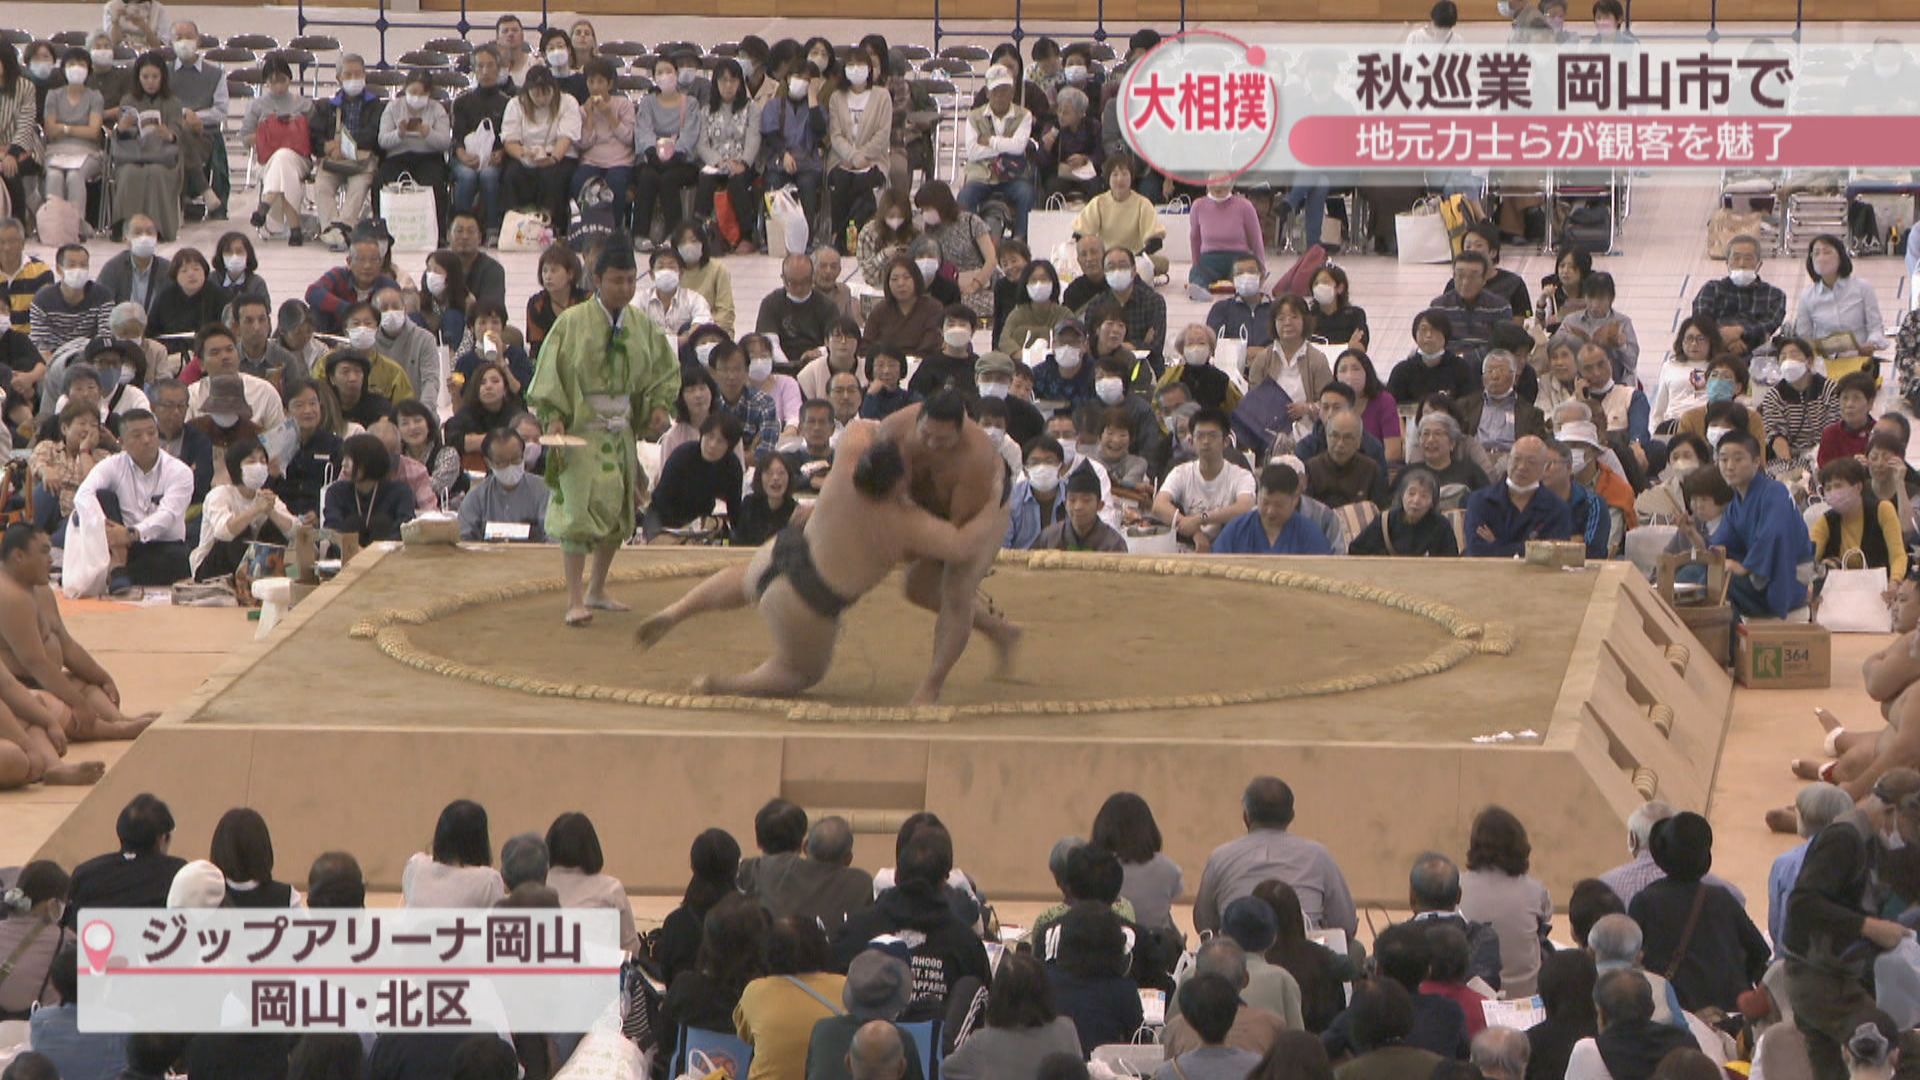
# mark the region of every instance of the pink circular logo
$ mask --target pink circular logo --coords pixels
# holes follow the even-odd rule
[[[1195,183],[1234,178],[1257,166],[1273,142],[1279,127],[1278,80],[1266,68],[1267,50],[1213,29],[1196,29],[1166,39],[1131,66],[1123,82],[1116,112],[1126,143],[1153,169],[1181,181]]]

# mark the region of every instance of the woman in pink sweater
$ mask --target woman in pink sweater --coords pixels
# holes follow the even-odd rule
[[[1261,274],[1265,276],[1264,241],[1257,213],[1249,200],[1233,192],[1230,180],[1215,180],[1207,185],[1207,198],[1194,203],[1190,212],[1190,248],[1193,261],[1189,276],[1189,296],[1197,301],[1209,298],[1208,286],[1230,277],[1235,260],[1250,256],[1260,263]]]

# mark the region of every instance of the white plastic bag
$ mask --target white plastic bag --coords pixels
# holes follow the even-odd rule
[[[97,597],[105,593],[110,573],[110,553],[105,531],[106,520],[95,495],[89,493],[87,497],[75,499],[75,509],[69,520],[63,549],[62,568],[62,590],[68,598]]]
[[[464,148],[484,165],[493,152],[496,141],[496,134],[492,120],[484,117],[478,125],[464,140]]]
[[[1892,613],[1882,596],[1889,585],[1886,568],[1865,568],[1865,555],[1856,549],[1843,555],[1843,568],[1828,570],[1821,589],[1815,619],[1818,624],[1838,633],[1890,633],[1892,629]],[[1844,568],[1855,556],[1859,557],[1860,568]]]
[[[1404,263],[1442,263],[1451,261],[1453,254],[1446,224],[1436,205],[1430,206],[1424,201],[1410,212],[1395,215],[1395,226],[1398,261]]]
[[[429,252],[436,249],[438,241],[437,209],[433,190],[416,184],[410,174],[404,173],[381,190],[381,213],[393,238],[392,250],[404,252]]]
[[[1894,949],[1880,954],[1874,961],[1876,1004],[1892,1018],[1903,1032],[1920,1023],[1920,942],[1908,936]]]
[[[794,188],[784,187],[766,193],[769,255],[780,257],[790,253],[806,253],[809,230],[807,217]],[[772,250],[776,242],[780,245],[779,250]]]

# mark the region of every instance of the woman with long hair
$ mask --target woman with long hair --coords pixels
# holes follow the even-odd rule
[[[401,453],[422,465],[428,473],[441,508],[456,508],[458,497],[468,489],[469,480],[461,462],[462,452],[444,443],[442,429],[433,411],[420,401],[411,399],[395,405],[395,421],[401,444]]]
[[[505,107],[500,138],[507,158],[502,180],[510,207],[534,207],[544,210],[556,235],[565,235],[570,218],[568,193],[579,156],[575,144],[581,136],[583,121],[580,104],[559,88],[551,72],[542,66],[529,66],[521,92]]]
[[[695,214],[703,220],[714,220],[717,193],[724,188],[740,237],[733,249],[735,253],[751,253],[757,224],[757,202],[752,193],[760,150],[760,106],[752,99],[737,59],[722,59],[713,69],[694,153],[704,167],[698,179],[695,198]],[[731,313],[723,324],[732,332]]]
[[[671,1035],[662,1043],[676,1043],[679,1029],[694,1028],[732,1034],[736,1032],[736,1014],[748,985],[768,974],[770,918],[758,903],[734,892],[715,903],[702,920],[697,962],[689,969],[683,969],[670,979],[662,1009]],[[676,1047],[663,1047],[665,1053]]]
[[[418,310],[412,320],[434,335],[437,343],[457,356],[464,352],[467,344],[467,316],[471,297],[468,291],[463,263],[450,249],[438,249],[427,256],[421,281]]]
[[[404,866],[402,878],[403,905],[409,907],[491,907],[507,895],[502,877],[493,866],[487,813],[480,804],[462,798],[445,805],[437,821],[429,852],[414,853]]]
[[[120,104],[120,115],[112,133],[112,150],[116,235],[133,216],[145,215],[155,223],[160,241],[171,241],[178,235],[181,218],[180,190],[183,182],[182,107],[170,91],[168,60],[157,52],[149,52],[135,61],[133,80]],[[0,47],[0,125],[8,118],[8,71],[13,68],[11,46]],[[37,135],[26,145],[37,145]],[[25,205],[16,198],[13,206]],[[9,178],[9,188],[18,181]]]
[[[1163,852],[1162,836],[1151,809],[1141,795],[1124,791],[1109,795],[1094,819],[1090,843],[1098,847],[1115,853],[1124,871],[1120,895],[1132,905],[1136,923],[1143,928],[1175,930],[1170,907],[1183,889],[1182,869]]]
[[[1349,961],[1307,937],[1305,917],[1297,894],[1291,886],[1276,878],[1256,886],[1253,895],[1267,903],[1275,914],[1278,930],[1275,944],[1267,950],[1266,959],[1271,963],[1286,969],[1300,987],[1302,1021],[1307,1031],[1317,1034],[1325,1030],[1346,1006],[1341,970]]]
[[[445,442],[462,454],[463,459],[483,467],[478,458],[486,434],[506,425],[513,416],[525,408],[521,396],[511,390],[506,368],[497,362],[482,362],[476,366],[463,387],[460,410],[444,424]]]
[[[732,525],[730,544],[737,547],[758,547],[785,529],[794,517],[798,504],[795,498],[792,470],[787,458],[777,453],[765,453],[758,456],[747,497],[741,502],[741,518]]]
[[[526,349],[534,358],[556,319],[572,306],[585,300],[588,294],[584,279],[584,269],[579,256],[564,244],[555,244],[542,252],[537,265],[537,271],[540,290],[528,299],[526,306]]]
[[[689,851],[691,874],[680,905],[665,918],[653,947],[652,958],[664,981],[671,987],[682,973],[692,970],[699,959],[706,917],[723,899],[739,895],[735,884],[741,857],[741,850],[736,840],[723,829],[707,829],[695,837]]]

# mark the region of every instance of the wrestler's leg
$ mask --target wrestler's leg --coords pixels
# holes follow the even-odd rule
[[[1831,782],[1842,783],[1856,779],[1868,770],[1876,758],[1886,751],[1895,740],[1891,738],[1884,739],[1876,738],[1858,743],[1847,750],[1836,760],[1830,774]]]
[[[838,621],[821,616],[807,605],[784,579],[777,580],[761,598],[758,607],[774,642],[774,654],[754,670],[740,675],[709,675],[698,678],[693,685],[694,692],[756,696],[785,696],[800,693],[820,683],[830,665],[838,630]]]
[[[643,649],[651,647],[681,622],[699,614],[745,607],[752,603],[747,586],[749,581],[757,580],[757,571],[763,567],[764,557],[758,554],[748,563],[736,563],[716,572],[690,590],[677,601],[646,619],[635,633],[636,644]]]
[[[105,764],[97,761],[79,762],[63,761],[44,730],[37,726],[21,723],[10,713],[0,709],[0,725],[9,730],[9,737],[0,739],[0,790],[19,787],[36,782],[58,785],[88,785],[97,782],[104,773]]]
[[[933,654],[926,679],[911,700],[914,705],[929,705],[938,702],[946,680],[966,648],[972,630],[978,630],[991,638],[998,653],[995,675],[1003,679],[1011,674],[1013,656],[1022,632],[1010,622],[976,605],[976,593],[992,566],[1008,511],[1002,507],[989,512],[997,513],[1002,523],[970,561],[942,566],[938,584],[938,607]],[[925,589],[926,581],[914,582],[910,576],[909,587]]]
[[[629,606],[610,597],[606,592],[606,584],[611,565],[621,545],[620,540],[616,539],[602,544],[593,550],[592,573],[583,602],[588,609],[618,612],[630,611]]]
[[[64,723],[70,738],[75,741],[109,741],[134,739],[157,719],[158,713],[149,713],[136,717],[126,717],[100,687],[89,685],[83,691],[94,715],[90,721],[78,722],[71,721],[72,713],[65,705],[44,692],[39,692],[43,703],[49,707],[64,710],[68,718]]]

